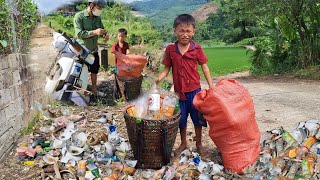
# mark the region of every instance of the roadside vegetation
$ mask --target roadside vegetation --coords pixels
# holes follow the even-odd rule
[[[0,55],[12,53],[16,48],[16,52],[26,53],[29,49],[32,30],[36,27],[39,16],[38,17],[38,12],[37,5],[31,0],[26,0],[12,1],[14,3],[9,3],[10,1],[0,0]]]
[[[223,0],[212,0],[217,4],[218,8],[217,13],[211,14],[205,22],[199,28],[206,28],[206,34],[199,34],[199,40],[206,40],[213,37],[228,44],[247,45],[253,45],[256,49],[252,54],[250,60],[252,65],[251,72],[257,75],[280,74],[292,74],[300,77],[304,77],[314,79],[320,79],[319,75],[320,55],[320,3],[317,1],[308,1],[304,0],[288,1],[281,0],[277,1],[231,0],[227,1]]]

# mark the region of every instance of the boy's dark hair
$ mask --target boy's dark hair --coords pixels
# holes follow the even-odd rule
[[[118,30],[118,34],[119,33],[127,35],[127,30],[123,28],[121,28]]]
[[[193,16],[189,14],[181,14],[177,16],[174,20],[173,28],[174,27],[175,29],[178,25],[183,24],[189,24],[193,25],[194,29],[195,27],[195,20]]]

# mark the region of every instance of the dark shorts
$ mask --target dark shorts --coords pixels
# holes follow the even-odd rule
[[[190,115],[192,120],[195,127],[200,127],[202,126],[199,121],[198,111],[195,108],[193,104],[193,100],[195,95],[202,90],[200,88],[194,91],[185,93],[185,94],[187,100],[179,100],[180,109],[181,111],[181,115],[179,127],[180,129],[186,128],[187,124],[187,120],[190,113]]]
[[[98,73],[100,67],[100,63],[99,56],[98,52],[94,52],[96,53],[93,53],[95,59],[93,64],[89,66],[89,72],[96,74]]]

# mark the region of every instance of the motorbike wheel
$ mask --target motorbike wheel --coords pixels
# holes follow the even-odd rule
[[[54,74],[52,76],[52,80],[56,80],[57,79],[61,76],[62,72],[62,67],[61,69],[60,65],[57,64],[55,69],[56,69]],[[63,88],[64,82],[62,79],[58,84],[56,90],[57,91],[61,90]]]

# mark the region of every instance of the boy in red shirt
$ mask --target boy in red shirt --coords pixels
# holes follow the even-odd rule
[[[112,45],[112,49],[111,51],[112,53],[117,52],[121,52],[123,54],[128,54],[129,52],[129,45],[125,40],[127,36],[127,30],[123,28],[122,28],[118,30],[117,37],[118,41],[116,42]],[[123,100],[126,101],[126,98],[124,92],[124,81],[119,81],[116,77],[116,81],[118,81],[119,86],[121,95]],[[115,55],[114,57],[114,61],[115,69],[116,73],[118,71],[117,64],[117,59]]]
[[[198,72],[198,65],[200,65],[209,86],[209,88],[213,87],[212,79],[210,73],[210,71],[206,63],[208,60],[200,45],[191,40],[195,33],[195,20],[190,14],[181,14],[175,18],[173,26],[177,41],[173,44],[167,46],[162,63],[165,67],[155,82],[158,83],[165,78],[172,68],[174,88],[175,92],[179,95],[179,101],[181,113],[180,124],[179,124],[181,140],[181,145],[174,151],[176,155],[178,155],[187,148],[187,119],[190,113],[195,129],[197,150],[200,155],[205,155],[205,150],[201,143],[202,133],[202,126],[199,120],[198,111],[194,107],[192,102],[195,95],[201,90],[200,83],[200,76]]]

